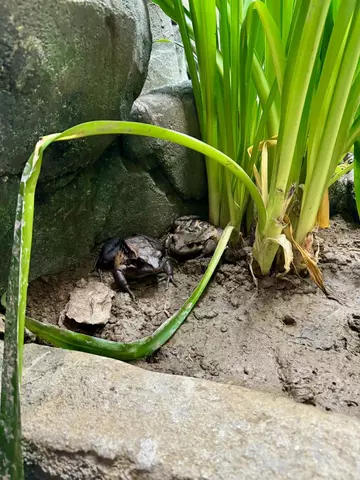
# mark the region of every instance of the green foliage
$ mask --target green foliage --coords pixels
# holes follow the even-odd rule
[[[330,183],[346,170],[336,168],[343,156],[360,136],[360,113],[359,109],[360,89],[359,59],[360,49],[360,0],[354,0],[247,0],[189,0],[189,9],[184,8],[181,0],[153,0],[179,25],[193,86],[203,139],[231,157],[257,185],[267,213],[265,229],[259,222],[253,253],[264,275],[269,272],[280,244],[288,250],[292,242],[284,238],[283,230],[289,216],[293,227],[295,240],[299,245],[304,244],[307,234],[313,230],[322,200]],[[217,224],[226,224],[229,219],[238,229],[246,216],[248,226],[251,222],[253,209],[247,187],[218,165],[208,163],[209,205],[210,220]]]
[[[255,34],[259,29],[258,17],[253,20],[253,33],[248,40],[246,24],[242,24],[249,2],[239,1],[191,0],[189,10],[183,7],[181,0],[157,0],[156,2],[179,25],[193,87],[202,137],[205,142],[217,148],[235,160],[252,179],[253,175],[253,159],[248,156],[247,148],[254,143],[258,129],[261,107],[258,100],[266,102],[270,87],[258,62],[252,62],[257,39]],[[248,188],[220,165],[207,160],[207,168],[209,191],[209,218],[212,223],[223,226],[230,221],[239,228],[243,218],[249,198]],[[276,134],[278,129],[278,119],[274,108],[270,104],[268,118],[262,125],[260,135],[262,140],[266,128],[270,136]],[[271,45],[275,48],[280,39],[271,34]],[[262,10],[264,23],[271,22],[271,17]],[[258,85],[256,90],[252,76]]]
[[[156,0],[163,10],[179,25],[193,87],[203,142],[186,135],[149,125],[126,122],[91,122],[76,126],[62,133],[47,136],[39,141],[23,172],[19,190],[9,282],[1,404],[1,477],[21,480],[23,473],[20,443],[21,431],[19,398],[22,360],[24,325],[58,346],[77,349],[97,354],[127,359],[150,354],[170,338],[194,306],[207,285],[234,228],[252,224],[255,205],[257,228],[253,253],[263,274],[268,274],[280,244],[284,248],[286,269],[291,261],[291,246],[304,244],[307,235],[314,227],[321,202],[329,185],[352,167],[338,168],[340,159],[354,144],[355,162],[355,190],[360,211],[360,146],[360,67],[360,0],[189,0],[189,9],[183,7],[182,0]],[[142,135],[168,140],[198,151],[206,156],[209,191],[209,215],[211,223],[227,227],[202,281],[182,308],[151,336],[130,344],[115,344],[47,326],[25,316],[32,236],[34,196],[44,151],[52,142],[69,140],[94,135],[122,133]],[[295,239],[287,237],[284,232],[290,217]]]

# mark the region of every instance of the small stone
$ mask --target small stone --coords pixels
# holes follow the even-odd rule
[[[76,287],[81,288],[82,288],[86,287],[87,283],[87,281],[83,278],[82,278],[76,283]]]
[[[259,286],[264,289],[270,288],[274,286],[276,282],[276,278],[269,276],[268,276],[261,278],[259,281]]]
[[[235,308],[238,308],[240,306],[241,302],[240,298],[238,297],[232,297],[230,300],[231,305]]]
[[[204,319],[212,319],[218,316],[218,312],[212,311],[204,311],[198,310],[200,311],[194,311],[194,314],[195,318],[199,320]]]
[[[243,370],[245,375],[248,375],[249,373],[249,369],[246,367],[245,366]]]
[[[222,333],[223,333],[227,332],[228,328],[227,326],[223,325],[220,329]]]

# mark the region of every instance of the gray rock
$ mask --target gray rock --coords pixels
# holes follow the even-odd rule
[[[174,43],[176,33],[175,28],[172,24],[171,19],[161,10],[159,6],[149,0],[147,0],[153,41],[151,55],[148,68],[148,74],[142,92],[144,94],[155,88],[177,83],[187,79],[186,69],[184,69],[184,64],[185,58],[183,49],[179,49]],[[155,41],[165,39],[171,42],[161,43]]]
[[[138,165],[122,157],[116,144],[109,148],[95,163],[78,172],[38,186],[36,198],[33,243],[30,276],[30,280],[42,275],[63,270],[89,255],[95,244],[99,244],[111,237],[118,236],[123,237],[136,233],[158,236],[162,235],[174,218],[180,215],[194,213],[206,215],[206,201],[182,200],[176,193],[159,166],[145,171]],[[14,213],[18,184],[17,178],[12,177],[3,183],[4,188],[0,188],[0,250],[2,261],[0,272],[0,293],[6,283],[12,238]],[[8,198],[12,202],[9,209],[5,207]],[[183,172],[189,178],[192,172]]]
[[[161,166],[170,183],[177,193],[184,198],[200,198],[206,195],[206,180],[205,165],[202,156],[196,152],[188,150],[184,147],[160,140],[150,138],[129,136],[124,143],[124,151],[127,157],[133,159],[146,170],[152,169],[157,165]],[[134,103],[131,112],[131,119],[135,121],[154,124],[188,134],[199,139],[200,135],[195,105],[190,80],[179,84],[154,90],[145,95],[141,95]]]
[[[297,404],[288,399],[232,386],[197,379],[150,372],[121,362],[85,354],[35,345],[26,345],[22,403],[22,417],[25,462],[27,478],[33,480],[64,479],[130,479],[163,480],[272,479],[356,479],[360,470],[360,423],[357,419],[334,414],[328,414],[309,406]]]
[[[81,122],[99,119],[125,119],[129,114],[133,101],[140,93],[146,76],[151,44],[148,14],[144,0],[89,0],[82,2],[75,0],[7,0],[0,5],[0,175],[19,173],[40,136],[63,130]],[[42,180],[56,177],[75,170],[95,160],[112,140],[108,135],[82,141],[70,142],[52,147],[47,156],[42,175]]]
[[[342,177],[331,186],[329,190],[330,210],[331,215],[335,215],[346,211],[348,202],[347,193],[348,175],[353,172],[349,172],[349,174],[347,174]]]
[[[354,187],[354,171],[352,170],[344,175],[336,182],[331,186],[329,190],[330,208],[330,212],[331,216],[338,214],[340,214],[355,221],[359,222],[359,216],[357,211]]]
[[[0,257],[1,261],[0,266],[0,293],[4,285],[7,277],[8,267],[10,262],[11,246],[12,242],[15,213],[17,196],[19,183],[19,179],[15,177],[2,176],[4,177],[0,177],[0,226],[1,224],[0,233]]]
[[[186,58],[184,49],[181,44],[183,44],[179,28],[177,25],[173,25],[174,37],[174,39],[176,43],[176,50],[178,57],[178,61],[180,72],[181,77],[185,79],[187,79],[188,78]]]

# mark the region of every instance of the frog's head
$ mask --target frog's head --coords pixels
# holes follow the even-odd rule
[[[171,237],[170,248],[170,252],[175,255],[180,256],[189,256],[196,255],[201,253],[204,247],[204,240],[201,235],[198,234],[198,232],[180,232],[174,233]]]

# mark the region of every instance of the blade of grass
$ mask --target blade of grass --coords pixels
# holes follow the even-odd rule
[[[351,90],[360,55],[360,44],[358,40],[360,36],[360,2],[357,2],[357,6],[354,13],[345,47],[341,65],[337,72],[338,74],[335,88],[326,120],[323,124],[323,128],[321,142],[318,149],[321,152],[322,162],[317,162],[311,175],[305,184],[302,208],[296,233],[295,240],[301,244],[308,233],[313,228],[320,203],[326,187],[332,174],[335,169],[338,159],[343,149],[347,131],[352,121],[352,117],[348,118],[347,114],[349,105],[349,98],[351,98]],[[354,108],[351,104],[349,108]]]
[[[309,133],[309,152],[307,166],[307,175],[311,177],[314,166],[317,161],[319,153],[319,148],[323,132],[323,127],[328,116],[331,103],[346,43],[346,39],[349,28],[351,17],[354,11],[356,0],[346,0],[343,3],[342,14],[338,16],[333,29],[326,54],[324,63],[318,88],[311,107]]]
[[[300,5],[291,38],[284,78],[284,88],[281,96],[282,100],[281,118],[277,150],[269,192],[268,223],[263,240],[259,239],[254,250],[254,255],[259,263],[263,274],[267,274],[271,267],[278,248],[276,241],[267,241],[267,239],[277,239],[281,233],[283,226],[284,207],[289,179],[296,147],[297,139],[309,85],[320,44],[322,32],[331,0],[325,0],[321,2],[311,2],[307,0],[303,0]]]
[[[349,151],[354,144],[359,137],[360,139],[360,116],[358,117],[357,117],[352,126],[349,132],[348,136],[343,153]]]
[[[267,44],[271,53],[270,57],[272,62],[279,88],[279,91],[282,92],[284,76],[286,56],[281,38],[279,29],[265,4],[260,1],[256,1],[250,4],[247,14],[247,18],[251,14],[251,10],[256,10],[263,26],[263,30],[267,38]]]

